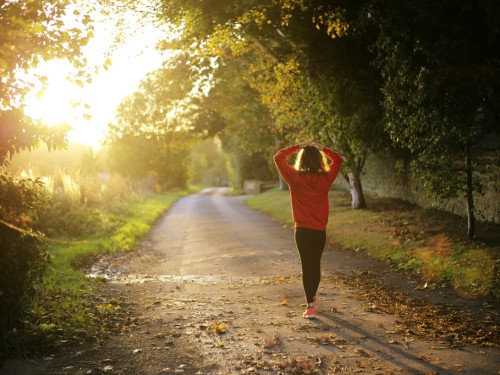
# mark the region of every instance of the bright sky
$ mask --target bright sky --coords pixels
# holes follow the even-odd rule
[[[165,59],[155,48],[155,44],[164,34],[150,26],[138,30],[113,52],[111,56],[112,65],[107,71],[103,69],[99,74],[93,77],[93,82],[81,88],[75,84],[69,82],[66,78],[71,68],[70,64],[65,61],[51,61],[41,64],[34,72],[48,76],[48,88],[43,96],[37,99],[33,97],[26,101],[26,113],[36,119],[42,119],[45,124],[54,125],[67,122],[73,129],[68,136],[70,142],[80,143],[97,148],[103,140],[107,125],[114,117],[115,109],[124,97],[133,92],[146,73],[160,67],[161,63]],[[95,36],[89,43],[85,50],[85,55],[90,64],[97,64],[102,65],[106,59],[106,53],[114,36],[111,35],[113,25],[111,21],[96,26]],[[89,107],[84,112],[92,116],[90,120],[84,119],[82,108],[78,109],[71,104],[80,101],[86,102]]]

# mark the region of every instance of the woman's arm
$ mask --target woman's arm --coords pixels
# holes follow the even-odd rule
[[[287,161],[286,163],[287,158],[296,152],[301,148],[305,147],[309,142],[301,142],[303,143],[293,145],[285,148],[279,151],[274,155],[273,159],[276,166],[280,174],[286,182],[290,185],[290,183],[293,179],[296,174],[296,172],[294,168],[288,165]]]
[[[330,171],[329,169],[329,174],[332,179],[332,181],[334,181],[338,174],[342,165],[344,160],[343,159],[338,153],[324,146],[322,150],[331,161],[329,165]]]

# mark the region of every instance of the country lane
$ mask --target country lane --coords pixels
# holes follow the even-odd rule
[[[76,349],[69,347],[55,356],[50,366],[50,374],[93,374],[97,373],[130,374],[154,374],[173,373],[196,374],[351,374],[496,374],[499,367],[498,349],[467,345],[455,345],[427,337],[419,336],[405,329],[400,316],[385,312],[373,303],[362,299],[367,289],[381,280],[390,286],[405,285],[404,278],[386,265],[351,251],[342,250],[332,243],[327,245],[322,263],[323,275],[320,287],[317,319],[308,320],[301,317],[305,306],[300,273],[300,262],[293,239],[293,228],[281,225],[266,215],[248,208],[243,197],[226,196],[227,189],[212,188],[182,198],[173,205],[136,249],[120,258],[120,272],[103,286],[102,299],[116,301],[120,318],[110,337]],[[407,283],[407,291],[416,289]]]

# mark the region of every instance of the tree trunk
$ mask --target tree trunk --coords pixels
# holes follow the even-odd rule
[[[353,209],[359,209],[366,208],[366,204],[359,174],[355,173],[349,172],[348,177],[351,195],[352,200],[351,207]]]
[[[279,185],[279,189],[283,191],[285,191],[289,190],[289,186],[288,185],[284,180],[279,172],[278,171]],[[274,139],[276,148],[278,149],[280,145],[278,132],[276,130],[274,133]]]
[[[472,162],[471,159],[470,145],[467,145],[465,150],[466,154],[466,184],[467,206],[467,213],[468,213],[467,217],[468,219],[467,234],[470,239],[473,239],[475,234],[475,217],[474,212],[473,189]]]
[[[284,191],[289,190],[289,186],[288,185],[281,176],[280,174],[279,177],[279,186],[280,190]]]

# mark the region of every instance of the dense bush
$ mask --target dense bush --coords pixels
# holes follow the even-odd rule
[[[12,333],[17,324],[17,320],[22,317],[33,294],[35,285],[43,274],[44,267],[49,257],[44,244],[43,236],[32,229],[36,222],[36,207],[44,204],[40,180],[26,179],[16,180],[0,171],[0,266],[0,336],[3,349],[8,344],[9,332]]]
[[[87,173],[78,170],[69,173],[60,169],[56,169],[50,174],[42,177],[44,195],[47,203],[38,210],[40,230],[50,237],[58,237],[62,236],[79,237],[105,234],[112,230],[114,225],[110,221],[110,216],[105,214],[114,211],[125,199],[134,196],[136,187],[131,185],[129,181],[118,175]],[[33,170],[31,174],[23,176],[32,176]]]
[[[30,319],[29,311],[40,308],[40,300],[51,293],[42,277],[47,278],[52,271],[47,266],[50,256],[46,242],[64,240],[61,236],[73,239],[79,237],[111,236],[123,222],[119,221],[122,213],[137,194],[143,194],[151,189],[151,183],[147,180],[133,184],[128,180],[116,174],[107,174],[90,171],[75,170],[68,172],[56,167],[50,174],[39,177],[32,168],[25,168],[16,178],[0,170],[0,354],[18,344],[20,335],[15,333],[15,329],[21,326],[21,321]],[[82,251],[82,255],[73,257],[72,264],[76,269],[87,263],[92,252]],[[57,258],[53,258],[51,264],[57,266]]]
[[[40,280],[49,257],[43,239],[29,235],[21,234],[17,231],[2,225],[0,227],[0,237],[2,240],[0,246],[0,255],[2,262],[0,277],[0,334],[2,338],[2,347],[9,346],[10,341],[9,338],[23,316],[34,294],[36,284]]]
[[[43,232],[50,237],[59,236],[79,237],[104,234],[112,228],[105,216],[97,209],[83,205],[79,205],[72,202],[68,204],[64,204],[56,201],[50,203],[48,207],[40,211],[40,227]]]

